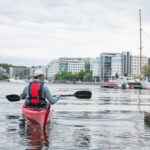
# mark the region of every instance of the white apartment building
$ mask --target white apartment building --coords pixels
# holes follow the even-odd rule
[[[81,58],[73,58],[63,57],[59,59],[59,71],[61,72],[66,71],[67,72],[78,73],[82,70],[85,71],[85,63],[83,59]]]
[[[132,56],[131,59],[131,74],[134,75],[139,75],[140,73],[140,56]],[[148,58],[144,56],[142,58],[142,66],[146,64],[148,64]]]
[[[111,64],[111,76],[115,76],[117,72],[119,74],[117,75],[123,74],[123,57],[121,52],[120,54],[116,54],[116,55],[112,57]]]
[[[47,67],[47,79],[49,80],[53,80],[55,76],[59,71],[59,60],[57,59],[55,59],[49,63]]]
[[[78,73],[82,70],[85,71],[85,63],[82,61],[71,61],[67,63],[69,64],[68,65],[67,72],[72,72],[73,74]]]
[[[81,58],[73,58],[61,57],[63,58],[55,59],[49,63],[48,67],[47,68],[47,79],[52,80],[54,80],[56,74],[64,71],[68,72],[72,72],[73,74],[78,73],[82,70],[85,71],[85,63],[83,59]]]

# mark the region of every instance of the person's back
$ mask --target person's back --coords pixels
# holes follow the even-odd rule
[[[51,104],[55,104],[58,100],[61,95],[58,95],[54,97],[51,95],[50,91],[46,85],[44,83],[44,76],[42,72],[40,71],[35,71],[34,74],[34,78],[30,84],[26,87],[25,88],[20,96],[21,99],[26,99],[26,106],[33,107],[31,106],[40,107],[46,105],[47,101],[48,102]]]

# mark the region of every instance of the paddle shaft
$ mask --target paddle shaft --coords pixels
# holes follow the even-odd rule
[[[66,97],[71,96],[69,97],[74,96],[77,98],[82,99],[87,98],[87,99],[91,98],[91,94],[93,94],[89,91],[78,91],[73,94],[61,95],[61,97]],[[19,95],[13,94],[11,95],[7,95],[6,98],[10,101],[12,102],[19,101],[21,100]],[[54,96],[56,96],[55,94]]]
[[[61,95],[61,97],[73,96],[76,96],[73,94],[74,95],[69,94],[71,95]]]

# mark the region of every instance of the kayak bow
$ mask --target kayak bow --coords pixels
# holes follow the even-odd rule
[[[48,108],[49,109],[45,108],[34,108],[26,107],[25,104],[22,106],[22,112],[25,119],[29,121],[30,120],[32,120],[38,123],[43,128],[45,127],[49,119],[49,117],[51,113],[50,109]]]

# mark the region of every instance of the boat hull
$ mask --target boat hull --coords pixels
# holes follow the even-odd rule
[[[45,127],[49,119],[49,117],[51,113],[52,112],[48,109],[44,108],[33,108],[25,107],[25,105],[23,105],[22,108],[22,112],[25,119],[29,121],[30,120],[32,120],[38,123],[43,128]]]

